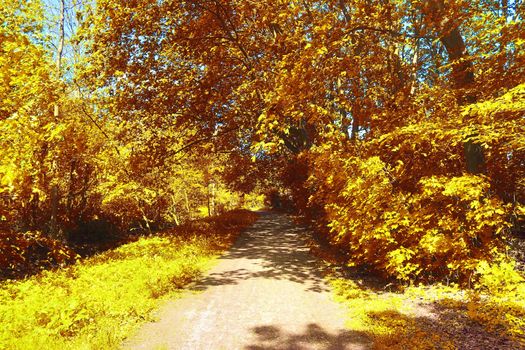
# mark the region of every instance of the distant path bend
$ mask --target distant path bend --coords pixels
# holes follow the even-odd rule
[[[264,212],[253,227],[242,233],[235,245],[221,258],[218,264],[194,287],[202,292],[168,303],[159,313],[159,321],[145,325],[136,336],[125,344],[126,349],[185,349],[189,350],[278,349],[368,349],[368,341],[361,336],[344,329],[345,315],[343,307],[331,299],[332,294],[323,279],[320,264],[309,252],[307,245],[308,232],[293,224],[286,215]]]

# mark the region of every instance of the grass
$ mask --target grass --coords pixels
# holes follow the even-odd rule
[[[344,305],[348,317],[347,329],[369,340],[370,349],[379,349],[525,349],[525,276],[516,269],[514,263],[503,260],[485,265],[471,286],[460,287],[455,284],[413,285],[409,286],[392,283],[358,268],[347,268],[344,273],[336,272],[330,274],[327,278],[334,292],[335,299]],[[311,252],[331,266],[338,267],[344,265],[348,258],[336,247],[331,246],[320,236],[315,236],[315,240],[311,242]]]
[[[181,288],[198,277],[213,264],[218,254],[231,242],[232,232],[236,232],[255,220],[252,213],[249,220],[241,220],[246,224],[228,227],[228,233],[223,236],[210,234],[193,236],[189,234],[178,236],[165,235],[146,237],[90,258],[63,269],[45,272],[22,281],[5,281],[0,288],[0,349],[114,349],[120,347],[122,341],[143,323],[152,319],[152,312],[157,309],[162,300],[182,295]]]
[[[442,334],[426,329],[422,321],[423,317],[418,319],[416,315],[416,308],[412,298],[409,294],[377,291],[363,286],[352,280],[339,278],[330,280],[336,294],[336,299],[345,305],[348,315],[347,327],[353,331],[361,333],[371,340],[372,349],[455,349],[453,342]],[[433,346],[439,343],[439,347]]]
[[[491,348],[514,349],[525,347],[525,339],[523,335],[525,330],[525,293],[521,292],[521,297],[516,296],[503,300],[471,290],[463,290],[455,286],[434,285],[430,286],[411,286],[397,292],[389,292],[371,287],[356,280],[344,278],[331,278],[330,282],[336,295],[336,299],[346,306],[348,317],[347,328],[365,336],[373,349],[464,349]],[[504,343],[507,347],[499,347]]]

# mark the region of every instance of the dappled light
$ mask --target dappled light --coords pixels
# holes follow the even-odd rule
[[[154,348],[158,346],[165,346],[170,349],[207,349],[212,348],[236,349],[265,348],[288,349],[301,348],[300,335],[310,337],[301,343],[308,349],[352,349],[351,344],[363,342],[361,338],[350,339],[352,334],[345,329],[345,310],[333,300],[331,289],[325,278],[328,271],[323,263],[310,254],[307,243],[311,238],[311,232],[293,223],[287,215],[273,212],[261,212],[259,220],[252,226],[243,232],[233,246],[217,260],[217,265],[195,283],[188,287],[193,294],[160,310],[158,321],[148,324],[125,344],[130,349]],[[276,337],[273,342],[261,342],[261,337]],[[272,332],[272,328],[261,327],[267,324],[277,328],[279,332]]]
[[[331,333],[318,324],[310,323],[305,327],[304,331],[297,334],[293,333],[288,333],[277,326],[268,325],[253,327],[252,332],[256,334],[257,340],[256,344],[246,346],[244,349],[249,350],[285,350],[300,349],[305,347],[326,350],[349,349],[368,349],[369,342],[363,333],[345,330],[341,330],[335,333]]]
[[[250,270],[243,268],[211,273],[199,281],[195,289],[205,289],[209,286],[228,284],[236,284],[242,281],[259,278],[268,279],[286,280],[300,284],[300,288],[316,292],[327,291],[326,285],[323,280],[323,271],[320,263],[310,254],[305,242],[308,238],[305,228],[299,227],[290,223],[285,217],[271,213],[263,213],[255,225],[246,232],[242,236],[230,250],[219,259],[222,260],[246,260],[252,268]]]
[[[239,211],[207,221],[207,231],[192,229],[191,233],[180,229],[148,237],[142,237],[135,241],[82,260],[71,266],[53,271],[47,271],[37,276],[23,280],[4,282],[0,287],[0,349],[98,349],[119,348],[123,340],[143,322],[152,319],[152,313],[166,297],[177,298],[181,296],[181,288],[200,277],[214,262],[215,257],[234,240],[240,231],[255,221],[258,216],[246,211]],[[223,228],[223,218],[228,218],[228,229]]]
[[[0,348],[11,350],[140,347],[178,349],[358,349],[525,349],[525,0],[138,0],[0,0],[0,325]],[[160,301],[181,296],[163,306]]]
[[[512,339],[507,336],[511,324],[501,324],[487,329],[487,320],[481,322],[480,318],[467,311],[475,309],[481,313],[486,301],[475,304],[463,293],[454,287],[439,285],[430,287],[424,286],[413,286],[397,292],[389,292],[359,278],[348,278],[331,279],[331,284],[334,288],[338,300],[347,306],[348,314],[347,326],[349,330],[360,332],[368,338],[374,349],[464,349],[517,349],[522,347],[523,339]]]

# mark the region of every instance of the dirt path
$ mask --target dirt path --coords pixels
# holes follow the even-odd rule
[[[332,300],[331,292],[323,280],[322,270],[314,257],[309,254],[306,244],[307,234],[295,225],[284,215],[264,212],[258,222],[242,235],[229,252],[223,256],[215,267],[195,288],[201,292],[168,304],[159,312],[159,322],[147,324],[136,337],[125,344],[126,349],[228,349],[367,349],[368,341],[361,336],[344,329],[345,318],[342,306]]]

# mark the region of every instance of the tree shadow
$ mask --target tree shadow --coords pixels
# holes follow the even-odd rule
[[[512,350],[525,349],[525,345],[495,333],[488,332],[480,325],[471,320],[458,310],[432,307],[431,314],[424,316],[410,316],[394,310],[387,310],[379,312],[370,312],[367,316],[374,320],[374,327],[370,327],[366,331],[354,330],[339,330],[331,333],[316,323],[308,323],[305,330],[299,333],[290,332],[277,325],[263,325],[254,327],[250,330],[257,339],[243,348],[247,350],[285,350],[308,349],[336,350],[353,349],[378,349],[382,350],[411,349],[485,349]]]
[[[307,349],[337,350],[346,349],[378,349],[382,350],[409,349],[485,349],[512,350],[525,349],[525,343],[519,343],[494,332],[488,332],[479,324],[470,319],[460,310],[453,308],[444,308],[439,305],[430,306],[428,315],[419,315],[410,316],[395,310],[386,310],[378,312],[370,312],[366,315],[373,320],[374,325],[364,331],[358,330],[339,330],[335,332],[330,332],[315,323],[308,324],[303,332],[299,333],[288,332],[278,325],[263,325],[254,327],[250,330],[256,337],[256,341],[243,348],[247,350],[284,350]]]
[[[478,322],[465,315],[466,303],[458,303],[453,307],[443,301],[431,303],[414,301],[416,312],[412,315],[406,315],[394,309],[377,312],[368,312],[366,316],[378,327],[361,330],[342,330],[331,333],[315,323],[309,324],[301,334],[291,333],[277,325],[262,325],[251,329],[258,340],[245,349],[301,349],[305,348],[326,349],[410,349],[414,348],[431,349],[445,349],[452,343],[459,349],[525,349],[524,347],[499,334],[488,332]],[[224,270],[219,270],[204,277],[193,287],[197,290],[204,290],[213,286],[234,285],[246,280],[260,278],[292,281],[305,290],[320,293],[329,290],[324,278],[327,270],[316,257],[310,254],[308,245],[311,235],[309,231],[295,224],[284,215],[270,212],[262,213],[260,219],[249,229],[242,233],[230,251],[219,259],[223,261],[232,261]],[[396,289],[362,271],[347,269],[340,274],[355,283],[364,294],[357,293],[356,298],[362,298],[362,303],[372,303],[374,298],[367,293],[374,293],[378,299],[384,301],[383,294],[390,288]],[[243,264],[244,259],[250,264]]]
[[[512,350],[525,349],[525,337],[522,335],[512,339],[509,335],[508,325],[503,325],[509,321],[506,317],[505,312],[512,314],[522,314],[524,311],[512,310],[511,306],[507,305],[503,313],[494,309],[495,305],[490,306],[486,301],[462,301],[446,299],[432,303],[431,312],[435,317],[436,321],[425,325],[429,329],[436,329],[444,334],[448,339],[452,339],[459,349],[471,349],[475,348],[490,349]],[[468,308],[475,309],[485,315],[481,319],[477,319],[467,312]],[[485,318],[495,318],[501,317],[506,320],[496,326],[488,326],[491,321]],[[487,313],[487,308],[493,311]]]
[[[193,288],[197,290],[204,290],[211,286],[238,284],[241,281],[256,278],[287,280],[301,284],[306,290],[316,292],[324,292],[328,290],[323,278],[326,273],[320,261],[309,253],[308,241],[311,233],[306,229],[293,224],[285,215],[268,212],[263,212],[257,222],[250,228],[242,233],[230,250],[219,259],[224,261],[233,259],[248,260],[253,269],[239,268],[212,273],[203,277]]]
[[[463,349],[487,349],[510,350],[525,349],[525,340],[513,339],[503,334],[500,329],[489,330],[476,320],[472,319],[466,312],[467,303],[457,301],[451,304],[449,300],[444,300],[437,302],[416,304],[414,310],[408,314],[393,308],[380,311],[372,311],[364,312],[368,319],[365,330],[361,332],[370,342],[370,347],[374,349]],[[365,303],[384,302],[379,295],[376,301],[372,298],[362,298]],[[350,329],[350,331],[359,333],[359,331]]]
[[[302,333],[290,333],[275,325],[266,325],[254,327],[251,331],[257,338],[255,343],[244,347],[245,350],[283,350],[306,349],[341,350],[342,349],[368,349],[370,346],[370,341],[366,334],[362,332],[358,332],[346,330],[340,330],[334,333],[329,332],[316,323],[310,323]]]
[[[385,326],[394,325],[389,329],[391,333],[370,334],[374,341],[374,349],[409,349],[413,348],[424,349],[487,349],[512,350],[525,349],[525,345],[511,339],[496,332],[487,331],[482,325],[466,316],[462,310],[450,308],[443,308],[442,305],[437,304],[430,307],[430,316],[408,316],[392,310],[382,312],[370,313],[369,316],[377,320],[383,320]]]

